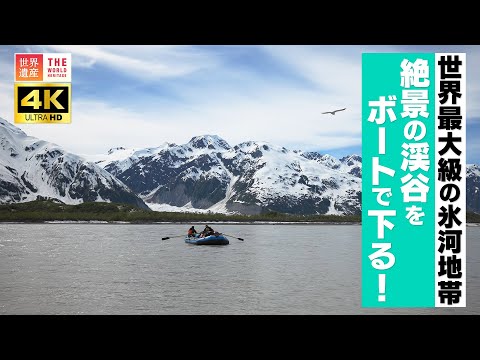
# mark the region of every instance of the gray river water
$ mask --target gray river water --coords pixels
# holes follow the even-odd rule
[[[228,246],[198,246],[184,243],[182,236],[190,224],[158,224],[144,225],[122,224],[0,224],[0,314],[252,314],[480,314],[480,227],[467,226],[467,308],[367,309],[361,307],[361,225],[274,225],[212,224],[216,230],[245,240],[231,238]],[[167,235],[170,239],[162,241]]]

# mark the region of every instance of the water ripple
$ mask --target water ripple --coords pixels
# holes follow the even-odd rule
[[[360,306],[361,290],[361,226],[337,225],[217,225],[218,230],[244,238],[244,242],[231,239],[229,246],[197,246],[184,243],[182,238],[161,240],[164,236],[184,233],[189,226],[173,224],[139,225],[82,224],[1,224],[0,229],[0,314],[437,314],[480,314],[480,240],[480,227],[467,227],[468,246],[467,269],[467,307],[452,309],[367,309]],[[295,234],[294,239],[284,234]]]

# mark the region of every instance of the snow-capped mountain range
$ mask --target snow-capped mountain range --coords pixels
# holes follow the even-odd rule
[[[166,143],[156,148],[138,149],[126,149],[121,147],[112,149],[103,157],[93,157],[89,159],[118,178],[137,194],[154,210],[187,211],[205,211],[229,213],[255,214],[265,211],[274,211],[301,214],[359,214],[361,206],[361,159],[357,154],[339,160],[329,155],[291,150],[263,142],[245,142],[232,147],[226,141],[215,135],[194,136],[187,144],[179,145]]]
[[[248,141],[232,147],[226,141],[215,135],[194,136],[187,144],[165,143],[157,147],[139,149],[113,148],[105,155],[82,156],[69,153],[57,145],[29,136],[12,124],[0,118],[0,203],[21,202],[33,200],[39,197],[56,198],[68,204],[76,204],[87,201],[123,202],[158,211],[211,212],[253,214],[269,211],[300,214],[339,214],[348,215],[361,213],[361,190],[362,160],[360,156],[353,155],[338,159],[329,155],[288,149],[263,142]],[[480,167],[476,165],[467,165],[467,209],[480,212]]]
[[[53,198],[58,199],[68,204],[76,204],[88,201],[101,201],[129,203],[143,208],[147,208],[144,202],[117,178],[98,166],[77,155],[67,152],[59,146],[27,135],[21,130],[0,117],[0,203],[23,202],[34,200],[38,198]]]
[[[467,209],[475,212],[480,213],[480,166],[476,164],[469,164],[466,168],[466,201]]]

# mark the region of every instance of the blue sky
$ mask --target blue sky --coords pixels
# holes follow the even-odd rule
[[[476,100],[480,94],[480,46],[319,45],[315,46],[293,45],[253,46],[241,45],[230,46],[114,45],[109,46],[91,45],[24,45],[18,46],[0,46],[0,117],[13,122],[13,61],[15,52],[66,52],[72,54],[72,123],[63,125],[33,124],[17,125],[29,135],[56,143],[77,154],[91,155],[105,153],[112,147],[155,147],[165,142],[186,143],[195,135],[216,134],[233,145],[249,140],[264,141],[289,148],[326,153],[339,157],[354,153],[361,154],[361,53],[366,52],[467,52],[467,163],[480,163],[480,103]],[[325,111],[344,107],[348,109],[334,116],[320,115]]]

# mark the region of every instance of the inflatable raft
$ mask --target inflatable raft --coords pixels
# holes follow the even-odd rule
[[[198,235],[194,237],[185,237],[185,242],[188,243],[198,245],[225,245],[229,244],[229,241],[224,235],[220,234],[214,234],[216,235],[212,235],[205,237],[199,237]]]

